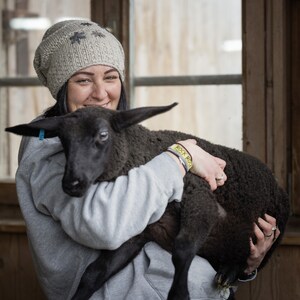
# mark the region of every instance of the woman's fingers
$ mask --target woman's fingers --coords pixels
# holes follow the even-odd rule
[[[224,160],[214,156],[213,157],[218,164],[222,170],[224,170],[226,166],[226,161],[224,161]]]
[[[258,219],[259,226],[264,234],[265,239],[271,239],[272,241],[277,239],[280,234],[280,230],[277,227],[275,218],[266,214],[265,215],[265,219],[261,218]]]
[[[280,234],[280,232],[276,225],[276,219],[273,217],[265,214],[265,219],[259,218],[257,222],[259,224],[254,223],[254,234],[256,238],[256,244],[253,243],[252,239],[250,239],[250,255],[247,261],[248,267],[244,272],[249,273],[256,269],[260,265],[266,254]]]
[[[196,144],[196,140],[192,139],[188,139],[190,140],[179,141],[180,145],[181,144],[188,150],[192,157],[193,165],[191,169],[191,172],[198,176],[199,176],[206,180],[210,186],[213,191],[219,186],[223,186],[227,178],[226,174],[224,173],[224,169],[227,163],[221,159],[215,157],[210,154],[197,145]]]

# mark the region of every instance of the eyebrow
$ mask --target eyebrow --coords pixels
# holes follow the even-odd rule
[[[76,73],[72,75],[72,77],[80,74],[87,75],[91,75],[89,76],[95,75],[95,73],[86,71],[80,71],[76,72]],[[113,68],[110,69],[104,72],[105,75],[111,72],[117,72],[117,70]]]

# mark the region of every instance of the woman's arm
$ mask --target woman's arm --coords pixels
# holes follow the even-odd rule
[[[165,154],[161,154],[145,165],[131,170],[127,176],[120,176],[113,182],[104,182],[92,185],[85,196],[80,198],[71,197],[63,192],[61,185],[64,167],[59,165],[53,158],[49,161],[45,161],[42,167],[33,169],[30,180],[33,201],[40,212],[51,215],[53,219],[60,223],[64,231],[75,241],[86,246],[97,249],[115,249],[133,236],[141,232],[148,224],[157,221],[163,213],[169,201],[181,199],[183,188],[182,177],[178,167],[170,157]],[[19,183],[21,178],[19,173]]]

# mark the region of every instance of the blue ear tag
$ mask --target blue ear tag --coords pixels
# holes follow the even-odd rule
[[[45,130],[44,129],[40,129],[39,136],[39,140],[43,140],[45,136]]]

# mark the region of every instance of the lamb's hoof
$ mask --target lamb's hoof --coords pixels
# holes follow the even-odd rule
[[[238,272],[235,268],[225,267],[221,267],[215,277],[215,280],[219,288],[228,288],[230,287],[237,281],[238,277]]]

